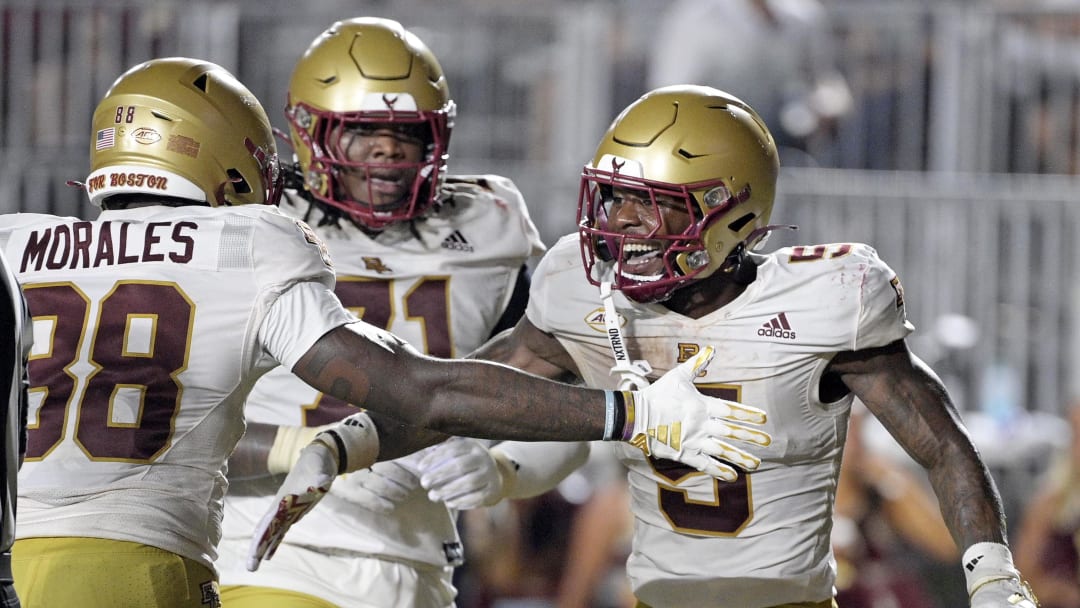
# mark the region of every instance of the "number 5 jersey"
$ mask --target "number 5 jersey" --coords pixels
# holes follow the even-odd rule
[[[629,357],[650,362],[653,380],[710,345],[717,351],[706,375],[695,382],[700,391],[764,409],[769,414],[765,429],[774,439],[769,447],[752,450],[763,459],[759,469],[731,483],[721,482],[675,462],[650,458],[628,444],[615,446],[628,470],[635,530],[628,570],[637,598],[655,608],[717,606],[755,608],[832,598],[834,577],[830,547],[831,515],[852,395],[824,404],[817,394],[822,375],[835,353],[887,345],[906,336],[914,328],[907,322],[900,283],[869,246],[852,243],[783,249],[769,255],[754,255],[758,276],[737,299],[699,319],[682,316],[658,304],[637,304],[614,292],[618,321]],[[599,290],[585,280],[576,234],[562,238],[536,268],[527,316],[538,329],[552,333],[571,355],[588,386],[613,389],[618,381],[608,373],[614,362]]]

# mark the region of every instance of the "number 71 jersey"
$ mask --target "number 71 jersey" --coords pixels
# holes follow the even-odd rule
[[[519,274],[527,260],[545,250],[522,197],[511,180],[496,175],[449,176],[439,205],[415,223],[393,224],[375,236],[344,220],[314,227],[332,255],[337,275],[336,293],[342,304],[366,322],[389,331],[429,355],[440,357],[464,356],[485,342],[510,306]],[[291,529],[281,551],[288,551],[292,544],[325,549],[330,552],[382,556],[441,567],[457,563],[460,544],[453,515],[444,504],[431,502],[423,491],[410,493],[408,498],[396,506],[393,517],[386,517],[349,501],[346,493],[333,489],[325,501]],[[357,410],[308,386],[282,368],[268,373],[255,385],[245,410],[249,420],[268,424],[313,426],[332,423]],[[265,512],[275,488],[269,488],[270,496],[228,496],[223,537],[228,544],[246,546],[253,528]],[[261,584],[273,577],[289,576],[270,564],[253,574],[245,571],[242,563],[219,563],[222,584]],[[295,193],[287,192],[282,203],[283,213],[302,216],[311,205]],[[414,454],[398,463],[414,463],[419,456]]]
[[[658,304],[638,305],[616,292],[615,303],[629,358],[648,360],[656,378],[710,345],[717,351],[706,375],[695,382],[700,391],[764,409],[769,417],[764,429],[774,438],[770,447],[750,450],[763,459],[759,469],[731,483],[718,481],[678,463],[650,458],[628,444],[616,446],[628,471],[635,524],[633,551],[627,566],[638,599],[652,606],[734,606],[755,608],[831,598],[835,574],[831,565],[830,532],[833,503],[852,395],[828,404],[819,400],[818,385],[834,354],[886,345],[907,336],[914,328],[907,322],[901,286],[893,273],[866,244],[833,244],[783,249],[769,255],[754,255],[758,276],[737,299],[699,319],[682,316]],[[598,289],[586,282],[575,237],[565,237],[554,247],[535,272],[528,317],[539,329],[551,332],[570,353],[589,386],[611,388],[617,381],[608,374],[613,362]]]

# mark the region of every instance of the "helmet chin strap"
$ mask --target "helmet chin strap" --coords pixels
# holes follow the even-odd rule
[[[611,368],[610,373],[618,378],[618,390],[624,390],[643,389],[649,385],[647,375],[653,370],[647,360],[630,360],[619,322],[619,317],[614,304],[611,280],[606,280],[600,283],[600,292],[604,308],[604,320],[610,347],[616,364]]]

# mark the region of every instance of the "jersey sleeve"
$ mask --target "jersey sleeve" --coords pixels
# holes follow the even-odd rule
[[[335,277],[332,263],[325,245],[305,222],[284,215],[275,208],[263,208],[255,215],[252,257],[260,295],[258,323],[259,337],[263,350],[290,371],[297,361],[317,339],[330,330],[355,319],[334,295]]]
[[[473,217],[469,222],[490,229],[488,246],[503,253],[506,258],[516,257],[524,261],[531,257],[542,255],[546,249],[538,230],[532,220],[522,194],[511,179],[497,175],[464,175],[450,177],[444,185],[444,194],[456,200],[469,199],[482,203],[477,206],[482,217]]]
[[[528,302],[525,315],[531,323],[542,331],[551,332],[553,328],[549,313],[558,309],[558,303],[555,298],[558,291],[557,282],[569,273],[580,273],[579,280],[585,281],[579,258],[576,254],[577,234],[563,236],[540,261],[532,276]]]
[[[897,275],[885,262],[880,259],[874,249],[866,245],[862,246],[867,265],[861,286],[858,328],[855,343],[856,350],[883,346],[907,336],[914,330],[914,326],[907,320],[903,288]]]
[[[306,223],[298,219],[287,217],[275,208],[259,215],[259,221],[255,226],[256,233],[254,260],[259,282],[266,286],[278,286],[278,291],[282,291],[298,281],[315,281],[331,289],[335,286],[335,276],[332,262],[325,244]]]
[[[523,252],[527,257],[542,255],[546,249],[538,230],[532,220],[522,194],[511,179],[504,177],[492,175],[487,177],[487,181],[498,200],[504,203],[512,213],[512,220],[517,228],[516,233],[520,235]]]
[[[278,296],[263,319],[259,332],[259,337],[264,349],[286,369],[292,370],[296,363],[318,339],[331,330],[354,320],[328,287],[312,281],[298,283]]]

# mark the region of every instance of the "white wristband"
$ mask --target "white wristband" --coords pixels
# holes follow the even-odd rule
[[[969,597],[985,584],[998,580],[1014,579],[1020,581],[1020,574],[1014,565],[1010,549],[1004,544],[992,542],[981,542],[970,546],[964,553],[962,559]]]
[[[607,390],[605,392],[606,407],[605,420],[605,428],[603,436],[603,441],[612,440],[615,436],[615,426],[616,412],[615,395],[613,391]]]
[[[339,463],[338,474],[350,473],[369,467],[376,462],[379,451],[379,439],[375,425],[366,413],[361,412],[347,417],[338,423],[320,432],[314,439],[330,448],[338,455]]]

